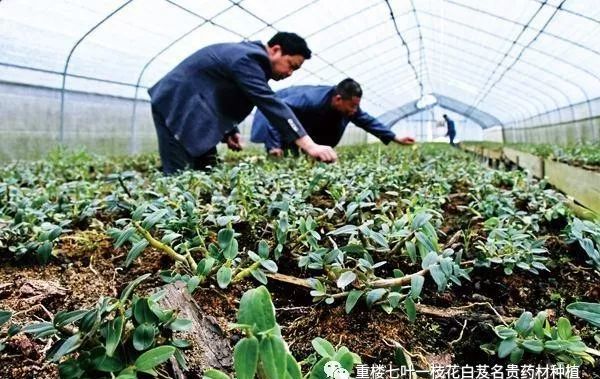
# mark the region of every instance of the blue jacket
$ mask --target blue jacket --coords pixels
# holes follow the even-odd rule
[[[456,134],[455,125],[454,121],[448,118],[446,121],[447,125],[447,135],[454,135]]]
[[[149,91],[153,110],[163,116],[167,126],[174,136],[192,156],[201,156],[220,142],[228,134],[237,131],[237,124],[247,116],[255,105],[262,111],[286,141],[292,141],[307,134],[289,107],[282,102],[269,87],[268,82],[271,76],[271,67],[265,47],[260,41],[249,42],[216,44],[205,47],[188,57],[156,83]]]
[[[335,93],[335,86],[315,86],[307,85],[291,87],[278,91],[277,95],[291,108],[304,127],[307,133],[316,143],[333,147],[338,144],[349,122],[351,122],[377,137],[386,144],[395,138],[395,134],[390,129],[368,114],[360,109],[351,117],[344,116],[331,107],[331,100]],[[252,127],[251,142],[264,143],[267,150],[277,147],[284,148],[286,143],[278,129],[267,119],[259,109],[255,115]]]

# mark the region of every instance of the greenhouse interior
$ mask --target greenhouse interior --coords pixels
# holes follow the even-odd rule
[[[515,379],[600,378],[600,3],[596,0],[94,0],[3,0],[0,9],[0,378],[78,378],[339,379],[416,378]]]

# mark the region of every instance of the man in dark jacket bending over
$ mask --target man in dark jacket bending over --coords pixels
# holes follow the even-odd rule
[[[359,106],[362,95],[362,90],[359,84],[352,79],[346,78],[336,86],[298,86],[287,88],[277,92],[277,96],[281,98],[293,111],[304,127],[309,136],[318,144],[334,147],[339,143],[348,123],[351,122],[379,138],[385,145],[391,141],[401,144],[411,144],[415,141],[409,137],[399,137],[386,126],[365,112],[361,110]],[[295,150],[294,146],[286,142],[281,133],[259,109],[256,113],[253,122],[251,138],[252,142],[263,142],[270,155],[281,156],[286,149]]]
[[[186,168],[201,169],[216,163],[216,147],[219,142],[226,142],[230,149],[239,150],[242,146],[238,125],[250,112],[255,104],[277,130],[285,143],[294,143],[313,157],[326,162],[333,162],[338,158],[332,148],[315,144],[289,107],[275,95],[267,83],[269,79],[281,80],[289,76],[303,64],[304,60],[310,58],[311,52],[302,38],[292,33],[278,32],[265,46],[260,41],[235,43],[224,43],[207,46],[188,57],[149,89],[153,117],[158,136],[159,150],[164,173],[169,174]]]

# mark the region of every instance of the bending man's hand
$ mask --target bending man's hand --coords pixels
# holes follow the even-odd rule
[[[268,153],[269,153],[269,155],[276,157],[282,157],[284,152],[283,151],[281,148],[271,148]]]
[[[226,140],[226,143],[229,149],[236,151],[239,151],[243,149],[243,147],[241,139],[241,134],[239,133],[235,133],[235,134],[228,136]]]
[[[403,145],[410,145],[415,143],[415,140],[411,137],[400,137],[396,136],[394,140],[397,143]]]
[[[314,158],[320,161],[328,163],[334,163],[337,159],[337,155],[335,151],[329,146],[316,144],[308,135],[303,136],[295,141],[296,144],[309,155]]]

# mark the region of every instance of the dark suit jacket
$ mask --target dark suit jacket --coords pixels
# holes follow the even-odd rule
[[[288,106],[275,96],[268,84],[271,74],[271,68],[266,49],[260,41],[254,42],[226,43],[211,45],[201,49],[184,60],[154,85],[149,91],[153,110],[162,115],[168,128],[177,140],[181,142],[191,156],[201,156],[219,143],[228,134],[238,130],[236,126],[250,113],[255,104],[278,130],[286,141],[292,141],[306,134],[302,126]]]
[[[317,143],[333,147],[338,144],[349,122],[353,122],[357,126],[374,135],[387,144],[395,138],[395,133],[376,119],[360,109],[351,117],[346,117],[331,107],[331,100],[335,93],[335,86],[321,86],[307,85],[291,87],[281,90],[276,93],[293,111],[302,124],[309,136]],[[269,150],[275,147],[281,148],[286,147],[286,142],[279,131],[262,112],[257,111],[254,118],[251,136],[251,141],[265,143],[265,147]]]

